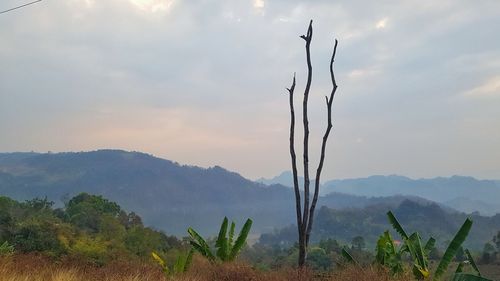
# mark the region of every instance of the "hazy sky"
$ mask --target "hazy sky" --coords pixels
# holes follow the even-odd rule
[[[449,176],[455,174],[471,175],[481,178],[500,178],[500,0],[340,1],[252,0],[201,1],[189,0],[44,0],[38,4],[0,15],[0,151],[80,151],[108,148],[142,151],[183,163],[204,166],[220,165],[250,178],[269,177],[290,168],[288,149],[289,107],[285,87],[289,87],[293,72],[297,72],[296,106],[299,111],[305,82],[305,62],[304,41],[298,36],[305,33],[309,19],[314,19],[314,32],[312,45],[314,76],[310,100],[312,165],[311,172],[315,170],[320,140],[326,124],[324,98],[331,88],[328,73],[328,64],[334,36],[339,39],[336,67],[339,90],[334,105],[334,127],[328,147],[324,178],[341,178],[385,174],[399,174],[415,177]],[[29,1],[1,0],[0,11]]]

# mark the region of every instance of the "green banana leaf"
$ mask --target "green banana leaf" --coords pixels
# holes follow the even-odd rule
[[[251,228],[253,222],[251,219],[247,219],[247,220],[241,230],[239,235],[230,251],[229,260],[234,260],[246,243],[247,238]]]
[[[184,272],[184,268],[186,261],[187,255],[182,254],[178,256],[174,265],[173,266],[173,273],[176,274],[182,273]]]
[[[424,247],[424,250],[427,256],[429,255],[430,251],[434,248],[436,241],[437,240],[432,237],[430,237],[427,241]]]
[[[232,221],[230,228],[228,240],[228,246],[229,248],[233,248],[233,243],[235,227],[235,223],[233,222]]]
[[[389,221],[395,230],[400,234],[403,239],[403,240],[408,239],[409,239],[409,237],[401,225],[396,218],[392,212],[393,211],[388,211],[387,214]]]
[[[393,239],[389,232],[390,231],[385,231],[379,238],[377,242],[377,246],[376,250],[377,252],[376,257],[376,261],[380,264],[389,268],[394,275],[403,272],[403,266],[401,256],[399,252],[397,251],[393,241]]]
[[[468,264],[468,261],[467,261],[463,262],[459,262],[459,263],[455,272],[456,273],[462,273],[467,262]]]
[[[411,235],[409,239],[413,246],[414,251],[415,251],[414,255],[414,259],[417,261],[418,265],[427,270],[427,266],[428,264],[426,258],[425,259],[424,249],[422,248],[421,239],[417,231]]]
[[[350,254],[345,248],[346,247],[342,248],[341,254],[347,262],[354,264],[358,264],[357,262]]]
[[[226,261],[228,258],[229,249],[228,248],[228,240],[226,237],[227,233],[228,221],[227,217],[224,217],[223,222],[220,229],[218,237],[216,241],[216,245],[217,251],[216,253],[217,257],[223,261]]]
[[[449,265],[455,256],[459,248],[467,237],[469,233],[473,223],[471,219],[467,218],[453,239],[450,243],[443,256],[433,276],[433,280],[439,280],[446,271]]]
[[[188,232],[192,239],[190,243],[194,249],[207,258],[211,261],[215,261],[215,257],[211,251],[209,246],[206,242],[195,230],[190,227],[189,229],[188,227]]]
[[[465,249],[465,252],[468,260],[473,269],[475,270],[478,276],[482,276],[481,275],[480,271],[475,262],[469,250],[467,249]]]
[[[393,244],[392,242],[392,238],[389,233],[388,231],[385,231],[379,238],[377,242],[376,251],[376,260],[379,264],[384,265],[386,265],[387,256],[391,255],[393,253],[392,249],[395,249]]]

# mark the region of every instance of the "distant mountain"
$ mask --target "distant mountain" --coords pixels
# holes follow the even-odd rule
[[[268,185],[278,184],[292,188],[294,186],[293,181],[293,175],[291,171],[284,171],[279,175],[269,179],[264,178],[260,178],[255,181]],[[304,178],[302,176],[298,176],[299,186],[302,187],[303,185]],[[310,183],[311,186],[314,186],[315,180],[311,180]]]
[[[337,180],[325,182],[322,187],[322,193],[325,194],[332,192],[336,192],[364,196],[381,196],[406,195],[415,196],[442,203],[458,210],[466,212],[478,211],[482,214],[487,215],[492,215],[496,213],[500,213],[500,185],[499,181],[489,180],[478,180],[472,177],[458,176],[453,176],[449,178],[440,177],[429,179],[411,179],[406,177],[392,175],[394,176],[373,176],[365,178]]]
[[[206,234],[215,235],[222,219],[225,215],[240,223],[249,216],[254,219],[253,231],[257,233],[269,232],[276,228],[280,228],[295,222],[295,205],[293,190],[280,184],[268,185],[247,180],[238,174],[217,166],[207,169],[193,166],[183,165],[142,153],[117,150],[101,150],[90,152],[68,153],[0,153],[0,194],[19,200],[23,200],[46,196],[61,206],[65,200],[81,192],[85,192],[101,195],[121,205],[124,209],[138,213],[144,220],[145,224],[164,230],[169,234],[186,235],[186,228],[191,226]],[[346,208],[361,208],[369,206],[383,206],[387,208],[396,208],[405,198],[422,203],[431,203],[427,200],[413,196],[403,196],[373,197],[334,193],[319,198],[319,206],[327,206],[338,210]],[[453,212],[449,207],[446,211]]]
[[[451,200],[446,201],[441,204],[457,210],[460,210],[467,213],[479,212],[480,214],[487,215],[494,215],[492,214],[500,213],[499,208],[499,203],[487,203],[483,201],[462,197],[458,197]]]
[[[426,205],[437,204],[442,209],[448,213],[458,213],[456,209],[452,208],[445,204],[441,204],[416,196],[412,196],[396,195],[384,197],[374,197],[360,196],[335,192],[333,192],[320,197],[320,205],[329,207],[329,208],[338,210],[342,209],[363,208],[371,206],[375,206],[387,208],[387,209],[396,208],[404,201],[409,200],[417,203],[421,205]]]
[[[193,226],[205,233],[214,234],[217,226],[224,215],[241,221],[251,216],[255,221],[254,231],[260,232],[287,225],[294,222],[294,197],[291,189],[280,185],[269,186],[248,180],[235,173],[216,166],[208,169],[183,165],[141,153],[116,150],[102,150],[92,152],[47,154],[29,153],[14,153],[0,154],[0,193],[18,200],[22,200],[45,196],[61,205],[64,200],[80,192],[86,192],[102,195],[122,205],[125,209],[139,213],[147,224],[177,235],[185,235],[185,229],[189,226]],[[320,199],[320,205],[333,206],[337,208],[378,204],[385,200],[336,194]]]
[[[293,222],[293,193],[289,188],[278,185],[269,186],[253,182],[242,177],[238,174],[216,166],[208,169],[183,165],[141,153],[116,150],[101,150],[92,152],[44,154],[30,153],[8,153],[0,154],[0,194],[19,200],[30,199],[34,197],[47,197],[61,205],[64,200],[83,191],[104,196],[118,203],[126,209],[137,212],[144,218],[145,223],[164,230],[171,234],[186,235],[185,229],[191,225],[204,233],[214,234],[218,231],[217,227],[224,216],[228,216],[240,222],[249,217],[255,218],[254,230],[260,232]]]
[[[292,171],[283,171],[282,173],[272,178],[268,179],[264,178],[260,178],[255,181],[268,185],[276,184],[280,184],[289,187],[293,187],[293,176],[291,172]],[[303,181],[303,177],[300,177],[299,181]]]
[[[385,204],[373,205],[361,208],[351,208],[338,210],[326,207],[320,208],[317,214],[312,235],[313,242],[328,238],[334,238],[348,244],[355,236],[363,236],[367,242],[369,248],[373,249],[379,235],[386,230],[393,230],[388,222],[386,214],[388,210],[392,210],[408,233],[418,231],[426,240],[430,235],[437,239],[439,247],[443,248],[445,242],[451,240],[466,218],[467,214],[455,212],[448,212],[435,203],[422,201],[416,202],[410,199],[405,199],[395,206],[389,206]],[[490,241],[495,233],[500,230],[500,213],[490,218],[474,214],[469,216],[473,219],[473,226],[465,245],[473,249],[480,250],[486,242]],[[297,240],[296,226],[289,226],[261,236],[258,242],[269,245],[279,245],[290,246]],[[394,237],[399,237],[398,233],[393,233]]]
[[[395,175],[386,176],[376,175],[365,178],[361,178],[334,180],[326,181],[321,185],[320,194],[325,195],[332,193],[337,193],[368,197],[380,197],[382,198],[402,195],[403,197],[414,196],[441,203],[441,207],[446,206],[466,213],[479,212],[484,215],[493,215],[500,212],[500,181],[496,180],[478,180],[472,177],[460,176],[453,176],[448,178],[442,177],[427,179],[412,179],[407,177]],[[291,171],[284,171],[279,175],[270,179],[261,178],[256,181],[266,184],[279,184],[290,187],[294,185]],[[299,182],[302,186],[303,178],[299,176]],[[342,205],[344,202],[337,202]]]

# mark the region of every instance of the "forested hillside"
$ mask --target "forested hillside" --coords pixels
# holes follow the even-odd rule
[[[437,239],[439,246],[450,240],[465,218],[470,217],[474,222],[474,226],[469,235],[466,246],[479,251],[500,229],[500,214],[490,217],[481,216],[476,214],[471,215],[455,212],[448,212],[435,203],[417,202],[406,199],[396,206],[384,205],[372,205],[367,207],[335,210],[327,207],[322,207],[317,214],[316,223],[311,239],[316,242],[333,237],[341,242],[348,243],[356,236],[360,236],[364,238],[369,248],[374,248],[380,233],[392,229],[387,219],[387,211],[392,210],[410,232],[418,231],[424,237],[432,236]],[[290,226],[277,230],[273,233],[261,235],[260,242],[267,245],[292,245],[296,239],[296,226]]]
[[[117,204],[99,196],[82,193],[69,200],[64,208],[54,208],[52,202],[45,199],[36,199],[23,202],[18,202],[7,197],[0,196],[0,245],[5,242],[12,247],[12,251],[19,253],[39,253],[56,258],[67,256],[83,261],[98,264],[104,264],[112,261],[149,260],[152,250],[163,254],[170,250],[183,248],[183,243],[177,238],[144,226],[141,218],[134,212],[127,213]]]
[[[204,233],[214,234],[217,230],[216,226],[222,217],[227,216],[240,222],[248,217],[254,218],[256,222],[254,226],[254,231],[269,231],[276,226],[285,226],[293,221],[293,193],[288,188],[278,185],[268,186],[250,181],[237,174],[216,166],[208,169],[183,165],[142,153],[113,150],[101,150],[92,152],[44,154],[23,153],[0,154],[0,194],[19,200],[26,200],[38,197],[42,198],[46,197],[60,206],[71,197],[81,192],[102,195],[116,202],[126,210],[132,210],[141,215],[146,225],[151,225],[177,235],[184,235],[187,227],[192,225]]]

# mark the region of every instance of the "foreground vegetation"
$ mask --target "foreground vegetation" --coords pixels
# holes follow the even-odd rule
[[[0,197],[0,246],[0,253],[8,254],[13,251],[20,253],[38,253],[57,259],[68,257],[87,263],[103,265],[112,261],[123,260],[136,260],[141,261],[150,260],[152,251],[165,255],[173,254],[187,247],[187,243],[181,241],[173,236],[168,236],[162,232],[144,226],[140,217],[132,212],[128,213],[122,210],[120,206],[100,196],[81,193],[68,201],[64,208],[54,208],[53,203],[45,199],[35,199],[20,203],[6,197]]]
[[[372,246],[367,246],[362,236],[355,236],[350,243],[340,243],[331,238],[325,239],[316,244],[312,244],[307,255],[307,272],[298,272],[295,268],[299,250],[297,245],[287,245],[258,243],[249,246],[245,243],[253,221],[249,219],[236,233],[236,225],[224,217],[218,236],[213,238],[202,238],[192,227],[186,231],[187,237],[180,239],[144,226],[140,217],[132,212],[128,213],[115,203],[98,196],[82,193],[67,201],[63,208],[56,208],[46,198],[19,202],[0,196],[0,280],[215,280],[412,280],[436,276],[435,271],[439,267],[452,269],[443,273],[443,280],[450,280],[456,268],[474,275],[481,274],[493,280],[500,280],[499,267],[500,232],[487,244],[483,253],[468,251],[460,247],[471,225],[471,221],[466,221],[466,229],[460,243],[454,246],[451,254],[430,242],[424,243],[417,232],[410,235],[406,232],[393,214],[389,213],[391,222],[402,240],[398,245],[389,232],[385,232],[381,235],[374,253]],[[438,266],[444,259],[449,266]],[[353,266],[348,264],[348,259],[355,261]]]
[[[258,270],[245,263],[237,263],[213,264],[198,256],[194,258],[193,265],[189,271],[171,278],[165,276],[159,267],[150,264],[123,262],[113,262],[104,266],[88,265],[72,260],[66,260],[55,263],[51,260],[37,255],[19,255],[8,258],[0,258],[0,281],[17,281],[21,280],[40,281],[119,281],[152,281],[172,280],[187,281],[211,281],[215,280],[226,281],[240,280],[265,281],[317,281],[388,281],[395,280],[408,281],[413,279],[406,276],[401,276],[397,278],[393,278],[379,269],[369,267],[361,269],[356,267],[349,267],[329,273],[318,274],[313,271],[300,272],[292,268],[283,268],[278,270],[268,271]]]

